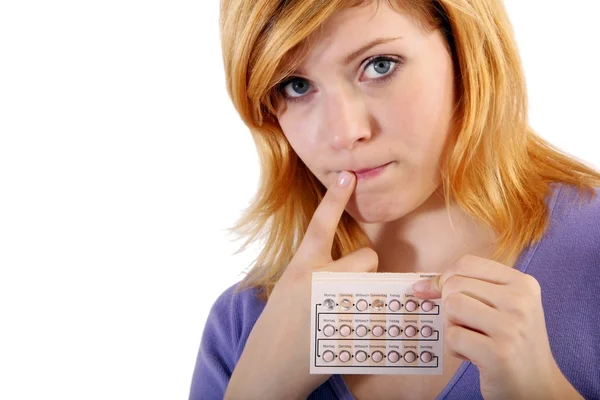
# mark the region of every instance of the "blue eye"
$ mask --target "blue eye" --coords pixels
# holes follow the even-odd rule
[[[369,80],[376,80],[388,75],[395,70],[399,61],[396,59],[388,57],[377,56],[370,61],[365,69],[365,74]],[[368,74],[370,71],[374,71],[373,75]]]
[[[309,89],[309,85],[308,81],[302,78],[293,78],[292,80],[288,81],[282,85],[281,90],[287,98],[294,98],[301,97],[306,94]]]

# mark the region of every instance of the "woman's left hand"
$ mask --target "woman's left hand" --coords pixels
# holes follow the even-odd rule
[[[482,396],[486,399],[573,399],[582,398],[563,375],[554,359],[550,348],[542,305],[540,286],[536,279],[515,269],[490,260],[474,256],[463,256],[448,270],[433,278],[423,281],[421,287],[417,284],[413,285],[414,295],[423,299],[442,298],[446,354],[473,362],[479,369]]]

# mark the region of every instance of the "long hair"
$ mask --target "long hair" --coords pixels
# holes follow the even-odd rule
[[[441,166],[442,187],[447,207],[453,200],[467,213],[493,228],[498,237],[495,255],[506,254],[513,255],[540,239],[548,227],[549,216],[546,201],[551,183],[559,182],[575,185],[582,193],[600,185],[600,173],[554,147],[537,135],[528,125],[527,94],[521,63],[510,22],[502,2],[497,0],[387,0],[392,7],[411,16],[426,30],[438,29],[443,33],[454,63],[457,98],[455,117],[456,134],[451,147],[444,153]],[[312,36],[332,14],[341,9],[360,5],[366,1],[353,0],[222,0],[220,21],[222,50],[228,93],[237,111],[253,136],[261,164],[260,186],[252,203],[231,230],[245,240],[240,250],[257,241],[262,250],[238,288],[259,287],[262,298],[266,298],[292,258],[325,191],[324,187],[297,156],[286,139],[276,119],[277,86],[293,73],[310,49],[309,43]],[[370,243],[354,218],[344,213],[337,230],[331,256],[336,259]]]

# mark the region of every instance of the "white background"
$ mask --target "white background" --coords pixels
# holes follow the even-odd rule
[[[250,136],[235,113],[226,95],[218,35],[218,1],[171,1],[43,1],[11,0],[0,2],[0,399],[186,399],[199,343],[209,309],[218,294],[241,278],[240,272],[255,258],[257,249],[232,257],[239,244],[231,242],[225,233],[254,194],[258,177],[258,162]],[[566,2],[512,0],[507,2],[523,57],[530,92],[531,124],[542,136],[590,164],[600,168],[599,78],[597,1],[582,0]]]

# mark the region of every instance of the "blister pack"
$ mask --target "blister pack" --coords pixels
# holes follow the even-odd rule
[[[414,282],[431,277],[437,274],[401,273],[361,273],[315,272],[312,276],[311,317],[311,343],[310,374],[443,374],[443,327],[441,300],[421,300],[413,295],[411,287]]]

